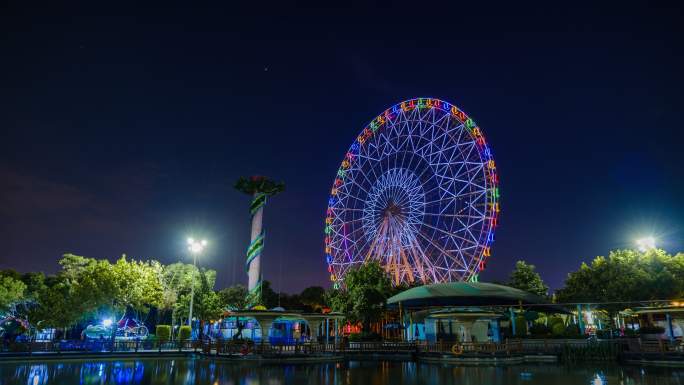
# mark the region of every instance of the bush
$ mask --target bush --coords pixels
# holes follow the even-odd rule
[[[184,325],[180,327],[179,332],[179,340],[187,340],[191,338],[191,327],[187,325]]]
[[[552,324],[551,329],[551,333],[553,337],[557,338],[561,338],[565,336],[565,332],[566,328],[564,324],[561,321],[560,323],[556,323]]]
[[[170,325],[157,325],[156,328],[155,334],[160,341],[167,341],[170,339],[171,333],[171,329]]]
[[[562,318],[558,316],[552,316],[548,318],[548,326],[553,329],[554,325],[559,324],[563,326],[563,328],[565,327],[564,322]]]
[[[535,337],[548,337],[551,333],[551,328],[546,325],[542,323],[534,323],[529,329],[530,334]]]

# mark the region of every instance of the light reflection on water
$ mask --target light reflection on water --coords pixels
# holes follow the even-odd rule
[[[371,384],[376,385],[435,385],[448,384],[471,385],[507,385],[514,384],[537,385],[568,385],[572,384],[593,385],[684,384],[684,368],[664,368],[609,365],[533,365],[465,367],[461,366],[391,361],[354,361],[319,364],[263,364],[205,359],[151,359],[147,360],[123,360],[73,361],[37,363],[0,363],[0,385],[53,385],[130,384],[181,385],[199,384],[220,385],[288,385],[292,384],[357,385]]]

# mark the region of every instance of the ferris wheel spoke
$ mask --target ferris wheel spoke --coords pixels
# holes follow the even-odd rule
[[[364,187],[358,182],[357,182],[355,178],[349,178],[348,177],[347,182],[343,182],[343,184],[338,189],[338,194],[341,188],[343,192],[354,189],[353,188],[353,186],[355,186],[362,191],[367,195],[369,195],[369,194],[368,190]],[[364,176],[369,183],[369,185],[372,185],[365,175],[366,174],[360,173],[358,173]]]
[[[430,206],[438,203],[447,202],[447,204],[453,202],[458,197],[449,197],[447,198],[442,198],[426,202],[424,204],[426,208]]]
[[[461,169],[456,173],[454,174],[454,178],[460,177],[464,175],[468,175],[471,178],[479,175],[484,169],[484,164],[476,162],[463,162],[464,167],[466,170]],[[467,167],[470,166],[470,168]]]
[[[348,192],[341,192],[343,193],[338,192],[338,195],[337,195],[340,202],[349,198],[362,202],[365,202],[365,200],[359,197]]]
[[[379,177],[378,176],[375,171],[375,168],[372,164],[369,168],[373,176],[373,181],[377,181]],[[363,174],[365,178],[369,183],[369,186],[373,186],[374,184],[374,182],[373,182],[368,178],[369,176],[367,172],[361,172],[362,176]],[[378,161],[373,164],[380,164],[381,162],[379,158]]]
[[[435,274],[435,266],[431,263],[431,259],[428,257],[418,241],[415,236],[411,236],[411,243],[414,249],[419,255],[414,257],[420,270],[421,277],[424,283],[428,283],[425,271],[429,271],[433,282],[437,282],[437,278]]]
[[[364,210],[362,209],[356,208],[340,207],[332,210],[337,211],[341,213],[350,212],[364,212]]]
[[[465,242],[472,243],[476,243],[478,242],[471,239],[468,239],[460,236],[456,233],[452,233],[426,223],[423,223],[423,226],[427,227],[434,230],[438,231],[444,234],[449,238],[455,239],[453,238],[459,239]]]
[[[474,248],[475,247],[479,246],[480,241],[478,237],[474,235],[470,229],[471,227],[481,223],[476,222],[470,225],[467,225],[457,218],[457,219],[463,226],[465,230],[470,236],[473,241]]]
[[[448,198],[442,198],[426,202],[425,204],[426,206],[444,201],[450,201],[455,199],[462,198],[481,194],[485,194],[488,192],[484,188],[480,190],[468,192],[463,192],[464,189],[462,189],[457,193],[455,194],[438,186],[440,190],[448,194]]]
[[[471,215],[467,214],[460,214],[440,213],[426,213],[428,212],[422,214],[425,216],[435,216],[439,217],[458,218],[478,219],[482,219],[482,216]]]
[[[418,234],[429,243],[434,247],[441,252],[444,257],[446,258],[447,256],[453,260],[458,260],[454,258],[453,257],[453,256],[444,249],[435,243],[434,243],[432,239],[431,239],[425,235],[420,231],[416,234]],[[465,265],[462,266],[465,267]]]

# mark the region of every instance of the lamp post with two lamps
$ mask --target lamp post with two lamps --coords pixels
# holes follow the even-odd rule
[[[191,287],[191,293],[189,309],[188,324],[192,329],[192,318],[194,299],[195,277],[195,273],[197,261],[197,256],[203,251],[207,244],[207,241],[205,240],[198,241],[192,238],[188,238],[187,241],[188,245],[188,249],[193,256],[193,267]]]

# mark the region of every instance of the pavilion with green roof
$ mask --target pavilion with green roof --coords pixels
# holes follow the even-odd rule
[[[526,309],[551,313],[567,313],[563,308],[549,303],[544,298],[528,292],[507,286],[482,282],[448,282],[419,286],[404,291],[386,300],[388,307],[399,309],[403,319],[403,324],[407,325],[406,336],[407,340],[422,339],[432,341],[445,339],[466,342],[499,341],[501,320],[513,313],[513,308]]]

